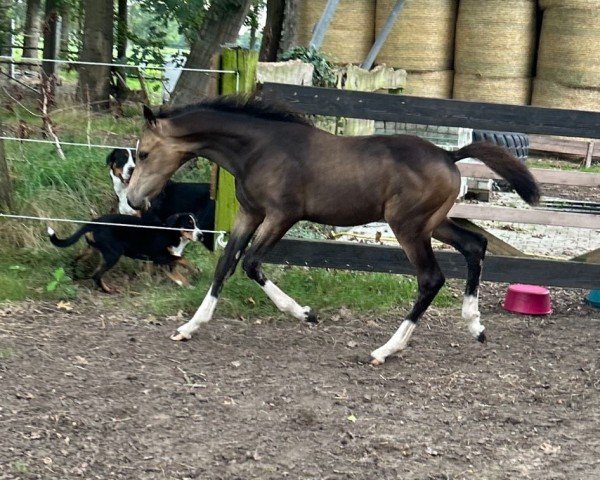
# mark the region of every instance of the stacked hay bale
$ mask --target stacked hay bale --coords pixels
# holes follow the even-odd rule
[[[375,7],[375,0],[344,0],[338,7],[328,28],[322,45],[320,49],[333,61],[337,63],[361,63],[366,57],[374,43]],[[298,29],[297,44],[307,46],[311,40],[314,27],[319,20],[326,6],[328,0],[311,0],[298,3]]]
[[[457,99],[497,103],[528,104],[531,96],[531,80],[535,50],[536,30],[536,0],[490,0],[483,2],[479,0],[461,0],[457,20],[454,68],[455,72],[453,97]]]
[[[377,58],[378,63],[407,70],[407,81],[404,93],[412,95],[445,98],[450,98],[452,93],[454,32],[458,0],[406,0],[404,7],[380,52]],[[375,31],[380,32],[397,0],[377,0]]]
[[[540,5],[544,10],[538,54],[537,74],[534,84],[532,104],[540,106],[600,111],[600,0],[540,0]]]

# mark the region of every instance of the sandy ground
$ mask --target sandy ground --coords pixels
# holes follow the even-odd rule
[[[66,311],[50,303],[34,302],[0,306],[0,479],[284,479],[587,479],[600,479],[600,355],[600,311],[582,304],[582,291],[555,291],[555,314],[543,318],[512,315],[498,307],[505,285],[484,284],[482,312],[489,340],[484,346],[469,338],[457,308],[429,310],[406,351],[377,369],[366,362],[370,350],[384,342],[397,327],[401,311],[381,317],[355,317],[343,309],[312,327],[286,318],[246,320],[218,317],[189,342],[175,343],[167,338],[182,318],[146,319],[118,309],[118,296],[108,304],[93,297]]]

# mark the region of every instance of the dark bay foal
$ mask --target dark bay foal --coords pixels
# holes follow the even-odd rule
[[[454,162],[469,157],[478,158],[509,182],[524,200],[533,205],[539,200],[539,188],[527,168],[505,150],[487,143],[470,144],[456,152],[448,152],[418,137],[405,135],[360,137],[338,137],[317,129],[301,116],[254,99],[229,97],[154,114],[145,106],[146,127],[139,143],[137,164],[129,185],[128,202],[135,208],[141,208],[159,193],[169,178],[183,163],[197,156],[207,157],[233,174],[236,179],[236,193],[240,207],[228,244],[217,266],[213,282],[203,302],[191,320],[179,328],[173,340],[189,339],[201,324],[211,319],[225,279],[234,272],[243,255],[243,267],[248,276],[259,284],[279,309],[299,319],[314,320],[310,307],[302,307],[266,278],[261,269],[263,257],[297,221],[304,220],[339,226],[349,226],[384,220],[389,224],[408,257],[417,270],[418,298],[399,328],[386,344],[372,352],[372,364],[382,364],[388,356],[406,347],[416,324],[444,283],[444,278],[430,246],[432,237],[451,245],[465,256],[469,268],[462,313],[472,336],[481,341],[486,340],[478,308],[478,293],[481,272],[487,241],[480,235],[460,227],[446,217],[459,192],[460,174]]]

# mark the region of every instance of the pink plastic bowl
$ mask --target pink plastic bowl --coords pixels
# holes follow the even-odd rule
[[[532,315],[543,315],[552,313],[550,294],[548,289],[540,286],[521,284],[513,284],[508,287],[503,306],[505,310],[518,313]]]

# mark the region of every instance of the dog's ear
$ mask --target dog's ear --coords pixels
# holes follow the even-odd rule
[[[156,127],[157,123],[157,119],[152,110],[147,105],[143,105],[143,113],[146,123],[148,127],[152,128]]]
[[[116,150],[113,150],[107,155],[106,160],[106,165],[109,166],[113,164],[115,160],[114,159],[115,153],[116,155]]]
[[[176,227],[178,223],[178,221],[181,215],[179,214],[173,214],[166,219],[165,224],[168,227]]]

